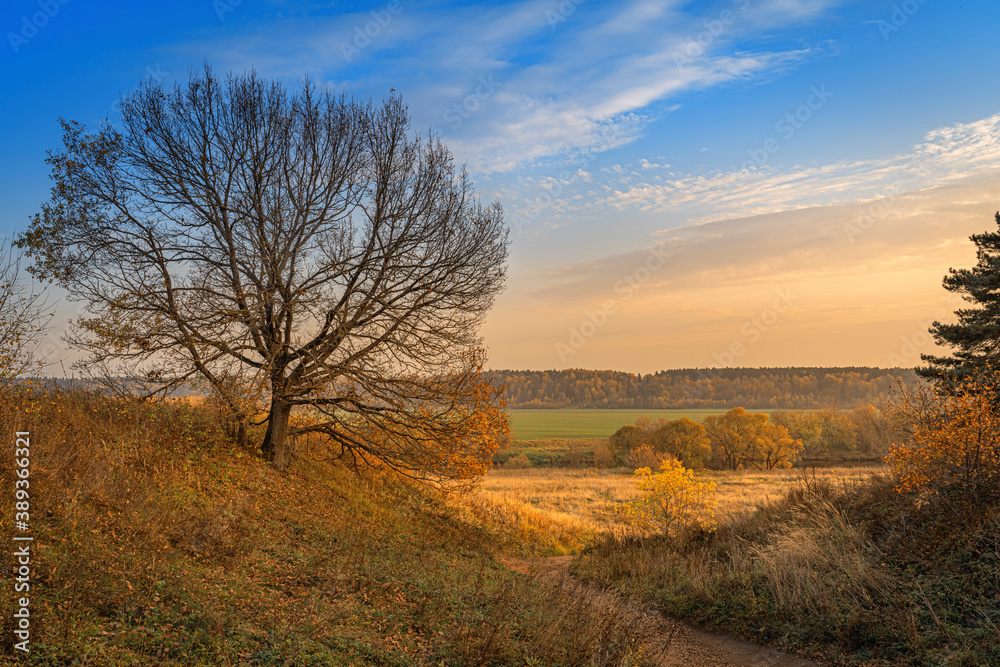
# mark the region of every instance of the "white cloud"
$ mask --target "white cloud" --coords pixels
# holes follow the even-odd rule
[[[403,8],[348,60],[341,51],[374,19],[369,12],[287,19],[226,40],[205,40],[181,46],[198,59],[207,57],[222,69],[255,66],[266,74],[298,78],[305,62],[315,79],[335,79],[348,90],[380,96],[391,87],[403,93],[415,115],[415,125],[443,130],[455,154],[480,174],[505,171],[580,150],[606,150],[641,137],[652,107],[666,102],[678,93],[766,75],[816,56],[818,49],[807,47],[783,51],[733,51],[731,41],[748,34],[792,26],[822,15],[835,0],[764,0],[752,3],[733,2],[737,17],[682,67],[675,60],[680,49],[698,38],[717,14],[693,8],[680,0],[633,0],[621,4],[580,3],[559,22],[551,23],[551,11],[560,12],[563,5],[553,0],[526,0],[498,5],[434,7],[403,3]],[[475,107],[458,125],[445,121],[444,114],[475,91],[480,78],[493,75],[499,88],[487,98],[472,100]],[[601,139],[611,130],[615,141]]]
[[[929,187],[1000,169],[1000,113],[985,119],[934,129],[926,134],[924,141],[907,152],[885,159],[834,163],[817,167],[777,169],[768,166],[704,174],[688,174],[662,179],[650,179],[629,183],[620,181],[603,200],[604,206],[623,211],[663,212],[673,210],[700,209],[690,217],[690,222],[706,222],[834,203],[873,196],[891,187],[899,192]]]

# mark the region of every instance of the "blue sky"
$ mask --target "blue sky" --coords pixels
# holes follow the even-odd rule
[[[484,198],[502,200],[514,230],[510,284],[483,331],[495,366],[524,368],[583,367],[648,371],[666,367],[723,365],[916,364],[916,350],[927,350],[926,323],[956,307],[939,286],[947,267],[975,261],[967,234],[987,228],[1000,204],[1000,88],[997,84],[996,28],[1000,27],[1000,3],[989,1],[724,0],[717,2],[434,2],[316,3],[207,0],[155,3],[13,0],[1,10],[3,86],[0,235],[20,231],[49,191],[44,151],[57,146],[59,116],[93,125],[114,112],[114,99],[148,75],[176,81],[207,60],[219,71],[255,69],[295,87],[302,76],[357,96],[379,98],[394,88],[409,105],[416,129],[438,131],[472,173]],[[797,294],[780,313],[773,307],[780,294]]]

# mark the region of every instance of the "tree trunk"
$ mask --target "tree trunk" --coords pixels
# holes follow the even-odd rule
[[[240,448],[248,449],[249,443],[249,436],[246,424],[244,420],[238,416],[229,415],[223,419],[223,428],[224,432],[229,439]]]
[[[249,447],[249,435],[247,427],[248,417],[246,411],[236,406],[231,405],[222,408],[222,421],[223,431],[230,440],[239,447],[245,449]]]
[[[279,470],[285,470],[290,460],[290,443],[288,439],[288,426],[292,406],[277,397],[272,397],[267,430],[261,448],[263,456]]]

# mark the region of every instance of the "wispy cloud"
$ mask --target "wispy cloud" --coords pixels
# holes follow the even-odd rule
[[[924,188],[1000,169],[1000,113],[978,121],[939,128],[928,132],[922,142],[909,151],[884,159],[833,163],[828,165],[797,168],[749,167],[736,171],[724,171],[707,174],[677,174],[664,167],[658,170],[649,170],[649,165],[641,163],[643,179],[636,180],[629,171],[629,176],[609,185],[610,191],[602,200],[606,207],[623,211],[661,212],[691,208],[703,209],[689,218],[693,222],[707,222],[847,201],[874,195],[891,187],[899,192]]]
[[[641,137],[643,124],[678,93],[766,75],[814,58],[823,52],[822,45],[779,50],[736,48],[738,41],[758,32],[792,27],[820,16],[836,2],[832,0],[733,0],[723,24],[718,10],[708,13],[679,1],[634,0],[620,4],[560,3],[553,0],[524,0],[500,5],[464,6],[401,4],[401,10],[368,38],[363,31],[375,18],[371,12],[291,17],[275,25],[243,29],[237,38],[196,40],[179,48],[228,68],[254,65],[269,75],[300,77],[303,62],[309,62],[312,76],[361,93],[391,87],[403,92],[415,113],[417,123],[444,131],[454,152],[480,173],[502,172],[590,146],[612,126],[621,143]],[[499,83],[497,93],[475,105],[475,115],[454,128],[445,120],[448,110],[474,92],[479,78],[490,76]],[[702,37],[710,22],[719,23],[707,44]],[[682,67],[678,62],[678,53],[686,53]],[[345,44],[352,57],[344,58]]]
[[[827,275],[847,275],[910,270],[930,265],[945,268],[971,231],[988,227],[990,211],[1000,195],[1000,169],[991,173],[954,184],[893,196],[891,203],[859,233],[850,231],[857,222],[858,214],[871,199],[717,221],[655,233],[653,243],[660,255],[669,257],[664,268],[658,271],[646,293],[680,291],[700,287],[724,288],[728,286],[801,281]],[[615,282],[644,261],[649,252],[648,248],[549,270],[538,277],[547,283],[531,292],[536,297],[560,302],[598,300],[610,293]]]

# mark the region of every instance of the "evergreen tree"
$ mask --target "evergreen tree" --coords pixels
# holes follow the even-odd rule
[[[977,264],[971,269],[949,269],[949,274],[944,277],[943,285],[946,290],[958,294],[975,306],[956,310],[958,323],[946,324],[935,321],[929,330],[939,344],[955,348],[950,356],[921,355],[922,360],[928,363],[927,367],[917,369],[918,376],[947,385],[974,375],[989,367],[1000,368],[1000,266],[1000,211],[994,215],[999,231],[989,231],[969,237],[977,245]]]

